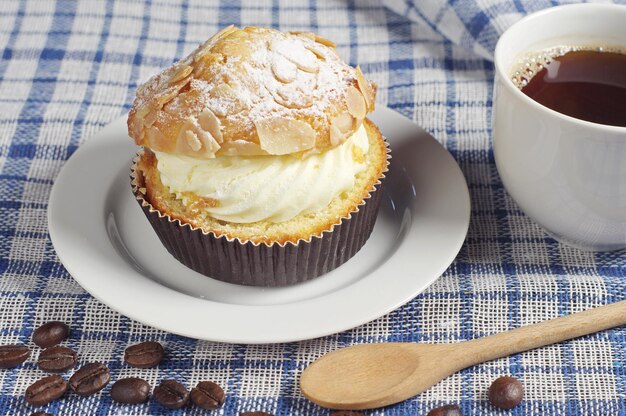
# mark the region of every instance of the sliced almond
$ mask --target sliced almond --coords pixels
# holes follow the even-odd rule
[[[358,120],[362,120],[366,114],[366,109],[365,100],[363,96],[359,90],[353,86],[347,88],[346,102],[349,113],[353,116]]]
[[[367,109],[371,111],[374,108],[372,107],[373,101],[373,92],[371,87],[369,83],[365,78],[358,64],[356,68],[356,72],[357,84],[359,89],[363,95]]]
[[[317,58],[322,60],[326,60],[326,58],[323,50],[322,47],[316,44],[308,44],[304,46],[306,47],[305,48],[312,52]]]
[[[193,79],[191,76],[187,76],[175,84],[172,84],[172,87],[180,94],[182,90],[187,90],[190,88],[186,88],[192,83]]]
[[[333,147],[337,146],[345,141],[346,135],[340,131],[338,127],[334,125],[330,125],[330,143]]]
[[[170,84],[174,84],[180,81],[188,76],[193,71],[193,67],[191,66],[181,66],[183,67],[179,68],[169,80]]]
[[[255,122],[256,129],[258,134],[261,148],[270,154],[279,155],[288,154],[303,151],[312,148],[315,144],[316,133],[309,124],[301,120],[289,119],[276,117],[274,118],[260,120]]]
[[[342,113],[332,118],[331,124],[337,127],[342,133],[346,133],[351,132],[354,126],[354,120],[353,116],[348,113]]]
[[[197,152],[201,149],[202,145],[202,144],[197,135],[193,132],[189,130],[185,132],[185,139],[187,144],[192,151]]]
[[[205,108],[198,116],[198,121],[200,126],[203,130],[207,131],[214,137],[217,142],[221,144],[223,141],[223,135],[221,131],[221,122],[210,108]]]
[[[166,136],[159,130],[154,127],[146,129],[146,134],[148,141],[148,147],[153,150],[167,152],[171,150],[171,145]]]
[[[192,146],[193,139],[191,136],[193,135],[198,144],[197,148],[200,149],[202,144],[197,136],[194,132],[195,129],[193,119],[191,118],[184,123],[179,132],[176,142],[175,150],[177,154],[178,153],[188,155],[192,154],[196,152]]]
[[[211,53],[211,47],[207,47],[205,48],[199,49],[193,56],[194,75],[197,75],[199,72],[198,66],[202,64],[201,63],[206,61],[206,57]]]
[[[310,108],[314,103],[313,96],[304,92],[300,89],[294,88],[290,85],[281,85],[276,88],[269,90],[275,102],[287,108],[295,109]],[[315,88],[312,85],[311,88]]]
[[[316,37],[315,33],[310,32],[296,31],[292,31],[288,33],[290,33],[295,35],[298,36],[310,39],[310,40],[315,41]]]
[[[178,95],[178,89],[173,87],[166,89],[163,93],[156,97],[156,105],[159,110],[174,98]]]
[[[216,153],[220,148],[220,146],[210,133],[203,130],[200,126],[198,122],[194,117],[190,117],[182,126],[176,142],[176,152],[182,154],[198,158],[214,158]]]
[[[204,147],[204,151],[202,151],[201,157],[208,158],[214,158],[216,152],[220,149],[220,145],[214,137],[207,131],[199,130],[196,132]]]
[[[136,91],[136,95],[139,97],[140,97],[144,96],[147,91],[150,84],[152,84],[153,81],[154,83],[154,77],[148,80],[148,81],[138,86]]]
[[[134,119],[135,119],[133,123],[135,132],[138,133],[142,126],[151,127],[154,123],[156,119],[156,111],[151,111],[150,107],[146,105],[137,109],[134,114]]]
[[[140,107],[135,110],[135,114],[137,118],[142,119],[144,119],[149,112],[150,112],[150,108],[146,105],[142,106],[144,107]]]
[[[280,82],[285,83],[290,83],[296,80],[298,72],[298,67],[292,62],[287,59],[281,55],[275,54],[272,60],[271,68],[274,75]]]
[[[156,121],[158,117],[158,111],[152,110],[153,111],[148,111],[144,118],[143,117],[143,122],[146,127],[152,127],[152,126]]]
[[[273,39],[270,43],[269,47],[273,51],[280,54],[295,64],[296,64],[299,69],[306,72],[316,73],[319,69],[318,61],[316,55],[309,50],[305,48],[301,40],[294,38],[288,39]]]
[[[355,121],[354,130],[352,130],[356,132],[363,124],[363,120],[365,119],[356,119]]]
[[[202,78],[203,74],[207,73],[207,69],[209,66],[209,60],[203,57],[194,63],[193,73],[192,73],[194,78]]]
[[[336,48],[336,43],[332,41],[318,35],[315,35],[315,40],[316,42],[331,48]]]
[[[215,86],[209,91],[209,95],[216,97],[223,98],[228,98],[237,99],[238,97],[236,93],[231,86],[225,83],[223,83]]]
[[[212,38],[214,41],[213,43],[217,42],[220,39],[237,30],[239,29],[237,27],[233,25],[229,25],[221,30],[215,34]]]
[[[239,29],[233,25],[231,25],[224,28],[209,39],[199,47],[197,49],[193,57],[194,63],[201,59],[210,52],[213,46],[222,38],[227,36],[235,31]]]
[[[259,144],[242,140],[235,140],[235,141],[223,143],[220,149],[217,153],[217,156],[246,156],[267,155],[268,153],[262,149]]]
[[[227,57],[246,57],[250,56],[253,52],[254,48],[248,40],[249,39],[242,39],[247,36],[246,32],[238,31],[239,32],[234,32],[228,42],[224,42],[220,47],[220,61],[222,61]]]
[[[225,101],[228,108],[228,113],[237,113],[241,111],[246,107],[245,105],[235,90],[228,84],[223,83],[216,86],[209,91],[209,95],[213,97],[218,98]],[[222,114],[215,108],[212,110],[217,114],[221,116],[227,115],[226,114]]]
[[[189,86],[180,91],[177,96],[165,105],[161,110],[167,114],[168,118],[179,119],[180,117],[181,109],[194,108],[196,107],[197,103],[201,101],[201,96],[203,93],[198,89],[197,85],[193,86],[197,81],[191,79],[189,83],[185,85]]]

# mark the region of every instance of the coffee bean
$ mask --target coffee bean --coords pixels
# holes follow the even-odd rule
[[[77,360],[77,353],[70,348],[62,346],[55,346],[46,349],[41,352],[38,359],[38,365],[41,370],[52,372],[61,372],[71,368],[74,366]]]
[[[130,377],[117,380],[113,385],[110,392],[112,399],[120,403],[131,404],[138,404],[146,402],[150,393],[150,386],[148,382],[142,379],[134,377]]]
[[[34,406],[43,406],[64,395],[68,388],[68,384],[60,375],[51,375],[43,378],[30,385],[26,390],[25,394],[25,398],[28,403]]]
[[[70,378],[69,383],[72,390],[77,394],[83,396],[91,395],[99,391],[107,385],[110,380],[110,373],[108,368],[102,363],[95,362],[87,364],[75,372]]]
[[[274,416],[270,413],[258,411],[254,411],[256,412],[244,412],[239,414],[239,416]]]
[[[51,414],[43,411],[39,411],[31,414],[30,416],[54,416]]]
[[[32,337],[33,342],[37,345],[43,348],[51,347],[58,344],[67,338],[69,334],[69,328],[65,323],[58,321],[51,321],[42,325],[35,330]]]
[[[206,410],[213,410],[222,406],[225,400],[225,394],[222,388],[217,384],[210,381],[201,381],[191,391],[190,397],[192,402],[199,407]]]
[[[337,411],[339,412],[334,412],[329,415],[331,416],[364,416],[362,413],[350,411]]]
[[[157,366],[162,360],[164,353],[164,349],[160,343],[151,341],[146,341],[126,348],[124,356],[125,362],[131,366],[139,368],[149,368]]]
[[[177,409],[181,408],[187,404],[189,400],[189,391],[181,384],[173,380],[163,380],[154,390],[153,395],[157,402],[158,402],[164,407],[171,409]]]
[[[520,403],[523,397],[524,390],[522,385],[515,377],[505,376],[497,379],[493,382],[489,389],[488,395],[490,403],[494,406],[501,409],[512,409]]]
[[[5,369],[12,368],[16,367],[25,361],[30,356],[30,352],[29,348],[24,345],[19,345],[6,345],[0,346],[0,367]]]
[[[461,410],[458,405],[446,405],[441,407],[433,408],[426,416],[462,416]]]

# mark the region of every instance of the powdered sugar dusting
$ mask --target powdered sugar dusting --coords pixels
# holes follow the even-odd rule
[[[345,100],[345,80],[353,78],[352,69],[341,61],[334,51],[327,47],[317,47],[324,52],[323,60],[304,47],[315,42],[307,38],[275,32],[274,37],[267,43],[250,45],[254,48],[249,60],[231,60],[215,69],[216,73],[212,80],[206,82],[203,88],[207,93],[213,85],[213,79],[227,79],[240,100],[248,109],[246,113],[235,112],[227,100],[220,98],[208,98],[205,104],[213,110],[226,113],[226,117],[233,123],[240,123],[247,127],[252,126],[255,122],[272,116],[319,119],[325,119],[328,107],[339,101]],[[289,73],[295,65],[295,76],[292,82],[283,82],[277,77],[272,68],[278,68],[281,73]],[[316,66],[317,71],[313,72],[303,70],[297,65],[301,62],[309,69]]]
[[[329,127],[333,116],[346,112],[346,92],[349,86],[357,86],[356,71],[341,60],[334,49],[316,41],[314,36],[290,34],[270,29],[254,28],[239,29],[233,28],[200,46],[189,56],[150,80],[138,90],[138,96],[133,108],[138,114],[143,106],[158,114],[152,117],[154,126],[147,125],[147,129],[170,129],[166,137],[171,137],[174,129],[190,117],[195,117],[208,108],[218,117],[225,142],[234,142],[238,140],[259,144],[259,140],[255,126],[259,121],[275,118],[299,120],[306,122],[315,130],[317,148],[329,147]],[[160,151],[169,151],[162,144]],[[355,129],[361,121],[357,120]]]

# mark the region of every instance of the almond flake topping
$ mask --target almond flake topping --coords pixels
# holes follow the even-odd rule
[[[363,95],[367,109],[369,110],[373,108],[372,105],[372,98],[373,92],[371,87],[368,82],[365,78],[359,66],[356,66],[356,72],[357,84],[359,89]]]
[[[309,32],[287,34],[270,29],[252,27],[241,29],[231,26],[224,29],[200,46],[189,56],[151,79],[139,88],[129,124],[130,133],[139,145],[145,145],[159,151],[184,154],[199,158],[211,158],[217,155],[252,155],[318,152],[342,142],[361,124],[367,112],[373,108],[375,90],[359,69],[350,68],[338,56],[333,42]],[[172,132],[177,132],[177,137],[171,137]]]
[[[279,53],[292,62],[300,69],[307,72],[318,72],[318,61],[316,56],[312,52],[305,48],[301,41],[291,38],[285,39],[275,39],[270,42],[270,50]]]
[[[365,116],[367,111],[365,101],[363,96],[358,89],[353,86],[349,86],[347,92],[347,106],[348,110],[352,116],[361,121]]]
[[[328,47],[333,48],[333,49],[336,48],[336,43],[332,41],[318,35],[315,35],[315,40],[316,42]]]
[[[286,83],[290,83],[294,81],[297,77],[298,73],[298,68],[295,64],[283,57],[277,54],[274,57],[272,61],[272,70],[276,78],[281,82]]]
[[[220,122],[214,113],[210,109],[206,108],[198,117],[198,121],[202,129],[210,133],[215,139],[218,143],[223,143],[223,136],[221,130]]]
[[[272,118],[270,119],[260,120],[255,123],[260,142],[261,148],[271,154],[276,155],[288,154],[310,149],[315,145],[315,132],[310,125],[303,121],[292,119]]]
[[[183,66],[177,71],[169,81],[172,85],[182,80],[188,76],[193,71],[193,67],[191,66]]]

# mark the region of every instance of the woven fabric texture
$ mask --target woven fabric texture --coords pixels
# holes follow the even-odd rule
[[[1,0],[0,5],[0,297],[0,343],[31,343],[32,329],[53,318],[67,322],[73,330],[67,345],[78,351],[81,362],[103,361],[111,368],[113,380],[138,373],[121,362],[126,346],[147,339],[162,341],[170,355],[160,368],[140,371],[152,386],[164,378],[175,378],[190,387],[203,378],[219,382],[228,393],[224,407],[209,414],[234,415],[247,410],[261,410],[278,415],[327,416],[330,412],[305,400],[296,386],[300,371],[315,358],[335,348],[363,342],[388,341],[453,342],[471,339],[626,298],[626,252],[586,253],[562,245],[547,237],[516,205],[503,189],[494,164],[490,135],[493,64],[487,60],[497,29],[464,33],[469,17],[459,14],[456,36],[437,25],[454,7],[435,1],[416,1],[409,14],[399,0],[391,10],[376,0],[283,1],[279,0],[197,0],[97,1]],[[378,100],[421,124],[455,156],[467,179],[473,206],[469,234],[457,259],[436,283],[405,306],[377,320],[344,333],[305,342],[271,345],[230,345],[189,339],[150,328],[119,315],[86,293],[60,264],[48,236],[46,216],[47,202],[53,182],[71,154],[100,129],[129,110],[137,85],[190,50],[227,24],[271,26],[286,30],[311,30],[337,42],[340,54],[379,84]],[[616,329],[480,365],[460,372],[413,399],[366,415],[425,415],[430,408],[446,403],[459,403],[465,415],[626,415],[626,328]],[[193,407],[167,412],[152,401],[145,405],[123,406],[110,401],[109,387],[89,399],[70,394],[44,408],[55,415],[111,415],[208,414]],[[34,410],[23,401],[25,388],[43,375],[32,358],[18,369],[0,371],[0,415],[28,415]],[[515,409],[502,414],[488,405],[486,391],[492,380],[505,373],[518,377],[526,387],[525,401]],[[458,6],[515,7],[518,15],[551,2],[508,1],[454,2]],[[412,19],[428,13],[441,18]],[[485,20],[486,25],[500,29],[500,23]]]
[[[384,4],[392,10],[422,25],[426,25],[452,42],[474,52],[478,55],[487,59],[492,60],[496,44],[500,34],[518,20],[527,15],[554,6],[579,3],[582,1],[572,0],[466,0],[461,1],[447,0],[383,0]],[[607,3],[626,4],[624,0],[607,1],[603,0],[589,0],[588,3]]]

